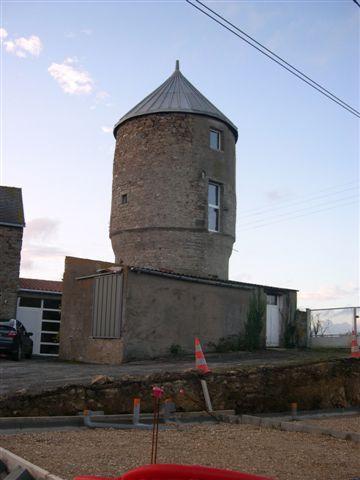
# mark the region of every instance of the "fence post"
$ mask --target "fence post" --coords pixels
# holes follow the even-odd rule
[[[357,335],[357,309],[355,306],[353,309],[353,315],[354,327],[355,339]]]
[[[307,339],[306,346],[309,348],[311,348],[311,343],[310,339],[311,335],[311,310],[307,308],[306,310],[307,318]]]

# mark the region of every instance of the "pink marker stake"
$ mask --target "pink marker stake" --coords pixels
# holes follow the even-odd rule
[[[151,462],[152,464],[156,464],[157,455],[158,435],[159,418],[160,406],[160,400],[164,394],[164,390],[160,387],[154,386],[152,390],[152,394],[154,398],[154,409],[153,422],[152,439]]]

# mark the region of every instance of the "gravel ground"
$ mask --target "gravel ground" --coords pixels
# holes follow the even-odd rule
[[[340,431],[353,432],[360,433],[360,415],[358,416],[349,416],[335,417],[320,419],[311,419],[303,420],[304,423],[317,425],[322,428],[328,428]]]
[[[358,444],[324,436],[291,432],[285,432],[244,425],[220,425],[195,426],[159,432],[158,463],[200,464],[222,468],[229,468],[245,472],[266,475],[281,480],[350,480],[360,475],[360,450]],[[0,435],[0,445],[59,476],[71,480],[75,475],[88,474],[96,474],[117,476],[128,470],[149,462],[151,446],[151,432],[108,430],[79,430],[68,432],[58,432],[26,433],[9,436]]]

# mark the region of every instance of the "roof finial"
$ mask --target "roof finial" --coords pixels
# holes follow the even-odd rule
[[[180,70],[179,64],[179,60],[176,60],[176,65],[175,70],[178,71]]]

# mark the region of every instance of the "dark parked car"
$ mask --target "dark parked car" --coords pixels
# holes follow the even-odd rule
[[[24,357],[27,358],[31,358],[33,350],[33,342],[31,338],[33,332],[27,332],[25,328],[20,321],[13,319],[8,320],[0,320],[0,354],[10,355],[13,359],[19,361]]]

